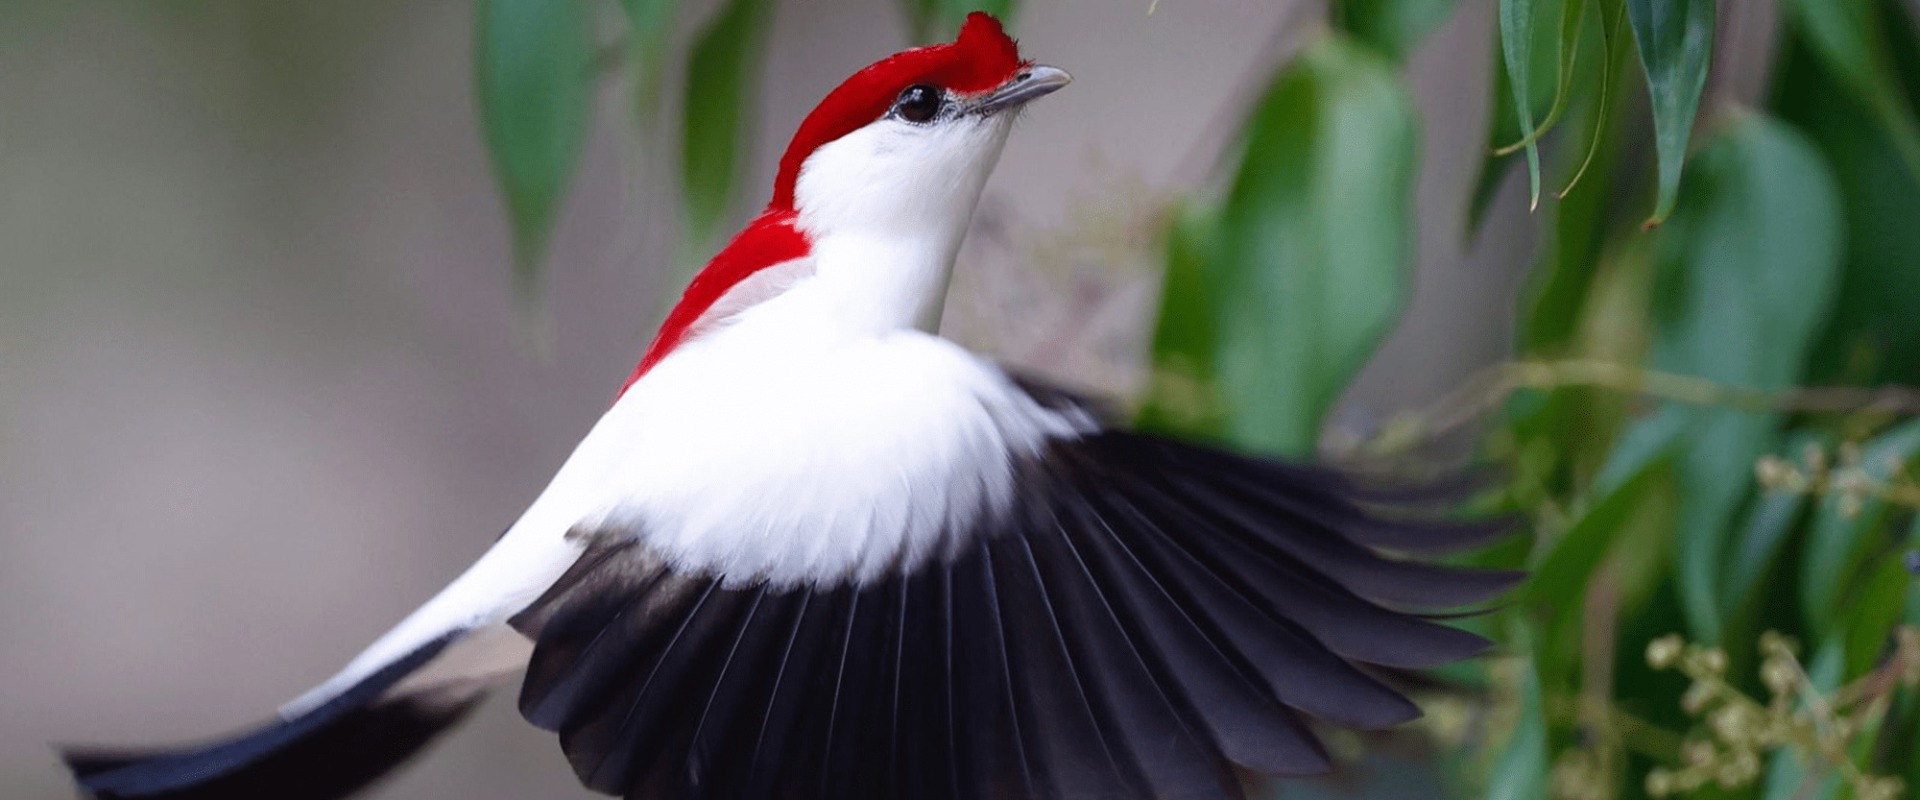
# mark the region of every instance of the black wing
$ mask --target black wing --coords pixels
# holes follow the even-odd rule
[[[487,681],[458,681],[409,688],[402,681],[426,668],[465,631],[449,634],[392,663],[336,697],[298,717],[276,720],[255,730],[196,747],[147,751],[70,748],[62,753],[81,791],[95,800],[330,800],[358,792],[413,756],[441,732],[460,720],[484,697]]]
[[[579,777],[594,790],[636,799],[699,798],[1241,798],[1234,766],[1271,774],[1313,774],[1330,763],[1302,716],[1359,728],[1385,728],[1418,715],[1412,703],[1369,673],[1372,668],[1422,668],[1471,657],[1487,642],[1413,614],[1487,601],[1511,585],[1517,575],[1456,569],[1387,556],[1379,548],[1416,551],[1468,547],[1500,533],[1499,528],[1380,516],[1357,488],[1335,473],[1229,454],[1151,436],[1110,431],[1055,444],[1020,468],[1015,508],[985,524],[960,554],[873,582],[776,588],[727,585],[712,576],[676,574],[623,530],[600,534],[577,564],[513,623],[537,641],[521,697],[522,712],[535,724],[556,731]]]

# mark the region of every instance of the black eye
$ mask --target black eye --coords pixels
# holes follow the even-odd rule
[[[916,123],[926,123],[938,114],[944,102],[941,91],[935,87],[927,85],[914,85],[903,91],[899,96],[894,107],[895,113],[905,120]]]

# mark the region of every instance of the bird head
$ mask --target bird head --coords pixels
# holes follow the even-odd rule
[[[987,177],[996,162],[1016,113],[1028,102],[1065,86],[1071,79],[1067,72],[1021,59],[1016,43],[990,14],[970,13],[954,42],[902,51],[856,72],[826,96],[802,123],[782,158],[770,208],[798,212],[800,227],[813,236],[850,232],[887,234],[947,232],[956,244]]]
[[[723,248],[691,282],[622,389],[622,393],[683,343],[778,289],[756,284],[754,276],[848,240],[889,245],[893,252],[910,251],[902,270],[917,284],[907,291],[904,304],[937,308],[944,282],[986,180],[997,161],[1015,116],[1028,102],[1065,86],[1071,79],[1067,72],[1020,58],[1017,45],[992,15],[970,13],[954,42],[904,50],[859,70],[830,92],[803,121],[781,159],[770,205]]]

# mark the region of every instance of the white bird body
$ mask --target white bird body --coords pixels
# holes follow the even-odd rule
[[[141,755],[69,753],[83,789],[104,798],[340,797],[363,786],[459,717],[497,679],[526,667],[520,708],[531,722],[556,731],[583,783],[628,798],[729,797],[1237,797],[1227,764],[1274,772],[1312,772],[1329,763],[1295,713],[1363,727],[1394,723],[1415,713],[1411,704],[1352,664],[1417,668],[1477,652],[1480,639],[1376,605],[1453,606],[1498,592],[1508,579],[1383,558],[1372,547],[1458,545],[1483,533],[1371,519],[1337,477],[1112,430],[1078,400],[1030,384],[935,334],[952,267],[982,189],[1023,103],[1066,84],[1066,73],[1025,62],[992,18],[974,14],[956,43],[904,52],[855,74],[807,118],[783,162],[773,203],[696,278],[625,388],[530,507],[473,566],[324,683],[283,707],[275,725],[200,749]]]
[[[789,585],[820,575],[870,579],[882,570],[952,550],[978,514],[1004,510],[1012,492],[1009,454],[1033,455],[1048,437],[1069,437],[1094,426],[1086,416],[1041,409],[994,365],[935,334],[955,258],[979,195],[1010,131],[1013,115],[931,133],[904,124],[867,127],[816,150],[798,176],[794,227],[811,242],[810,254],[766,268],[731,288],[694,324],[693,336],[629,386],[577,446],[545,490],[475,565],[333,677],[280,709],[284,719],[300,716],[399,657],[452,630],[499,625],[545,590],[585,549],[567,533],[615,522],[630,526],[679,570]]]

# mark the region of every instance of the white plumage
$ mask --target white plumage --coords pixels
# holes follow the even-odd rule
[[[693,326],[694,335],[629,388],[586,436],[538,499],[481,560],[330,680],[280,709],[286,719],[305,713],[389,663],[452,630],[499,625],[543,592],[584,549],[569,530],[629,529],[680,572],[721,576],[727,584],[865,581],[963,545],[980,515],[1003,511],[1011,497],[1014,459],[1037,454],[1049,438],[1070,438],[1097,427],[1084,414],[1043,409],[993,364],[934,334],[956,252],[1015,117],[1004,112],[924,126],[886,117],[817,150],[805,163],[797,183],[798,226],[812,244],[809,256],[767,269],[730,290]]]

